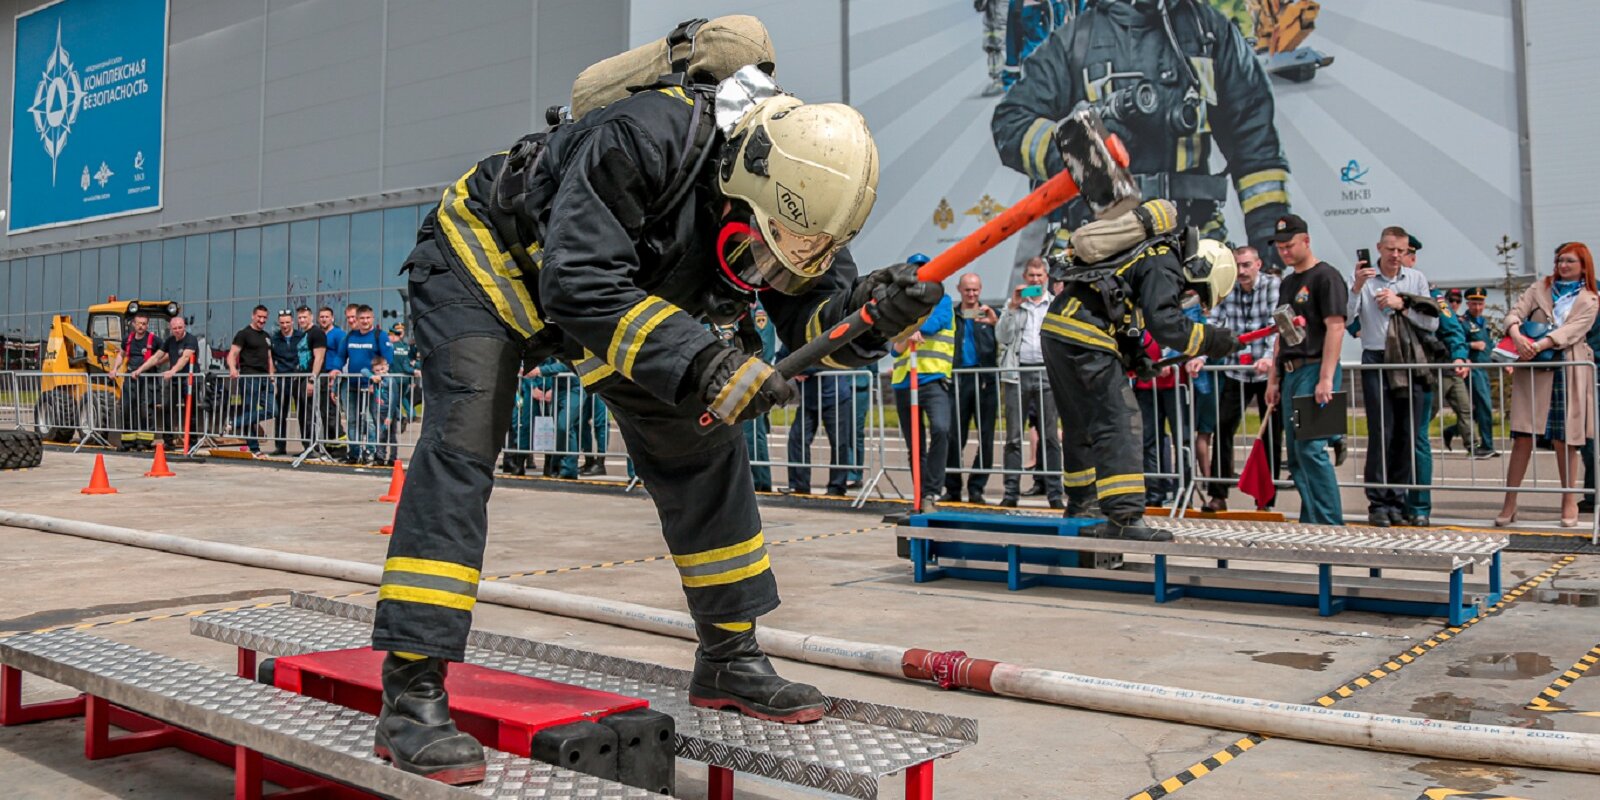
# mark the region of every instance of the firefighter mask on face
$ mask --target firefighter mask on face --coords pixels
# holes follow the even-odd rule
[[[831,267],[836,251],[860,231],[875,201],[878,172],[877,150],[864,120],[856,110],[842,104],[805,104],[793,96],[781,95],[762,100],[741,119],[726,143],[720,164],[719,185],[723,196],[734,201],[719,236],[718,248],[724,277],[755,289],[768,287],[787,294],[798,294]]]

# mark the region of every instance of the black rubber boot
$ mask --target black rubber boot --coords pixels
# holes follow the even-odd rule
[[[1173,540],[1172,534],[1167,531],[1151,528],[1143,524],[1143,518],[1141,516],[1121,520],[1115,519],[1105,521],[1079,529],[1078,535],[1091,538],[1122,539],[1127,540],[1165,542]]]
[[[450,718],[447,695],[444,686],[447,662],[436,658],[407,660],[390,653],[382,664],[383,705],[375,732],[374,753],[402,770],[452,785],[483,781],[486,765],[483,748],[475,738],[458,730]]]
[[[754,625],[747,631],[731,632],[707,623],[696,623],[699,642],[689,695],[692,706],[714,709],[731,709],[752,717],[787,724],[812,722],[822,718],[828,701],[815,687],[786,680],[778,676],[757,643]]]

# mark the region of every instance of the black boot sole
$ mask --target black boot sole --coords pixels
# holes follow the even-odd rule
[[[782,724],[801,724],[819,721],[825,714],[825,706],[810,706],[788,711],[783,711],[764,705],[750,702],[729,696],[702,696],[694,694],[692,690],[689,699],[691,706],[716,710],[733,710],[746,716]]]
[[[374,755],[391,763],[400,770],[450,785],[461,785],[478,783],[484,780],[486,772],[486,761],[481,760],[459,764],[428,768],[420,767],[396,756],[390,748],[380,743],[374,743]]]

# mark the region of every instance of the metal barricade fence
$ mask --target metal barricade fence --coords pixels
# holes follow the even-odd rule
[[[1589,427],[1600,421],[1600,398],[1595,390],[1598,370],[1593,362],[1537,362],[1445,364],[1341,364],[1343,387],[1350,397],[1344,442],[1349,458],[1336,472],[1341,489],[1410,492],[1409,504],[1418,509],[1432,509],[1432,498],[1418,493],[1449,492],[1507,493],[1514,466],[1512,454],[1463,451],[1463,458],[1437,457],[1454,449],[1445,440],[1447,410],[1456,412],[1456,425],[1473,427],[1472,439],[1481,443],[1476,393],[1471,391],[1473,373],[1482,373],[1491,386],[1498,382],[1499,391],[1490,394],[1489,432],[1501,442],[1515,442],[1520,435],[1511,431],[1512,410],[1521,405],[1548,407],[1548,399],[1536,397],[1535,374],[1562,371],[1568,394],[1578,381],[1590,387]],[[1594,475],[1600,466],[1595,448],[1586,448],[1585,463],[1572,460],[1570,470],[1563,470],[1554,452],[1546,452],[1542,442],[1546,419],[1531,420],[1537,429],[1528,439],[1529,454],[1521,468],[1526,471],[1515,491],[1519,494],[1574,494],[1595,498],[1595,490],[1584,487],[1579,469]],[[1251,421],[1244,405],[1253,398],[1249,392],[1219,392],[1201,401],[1212,403],[1218,419],[1238,420],[1245,433],[1241,436],[1219,423],[1209,474],[1196,478],[1196,483],[1214,491],[1236,483],[1238,470],[1219,469],[1222,448],[1227,446],[1238,468],[1258,436],[1243,423]],[[1392,422],[1369,416],[1368,407],[1377,408],[1371,386],[1392,394],[1391,381],[1403,380],[1405,386],[1425,375],[1433,379],[1424,399],[1402,401],[1416,413],[1413,423],[1395,432],[1412,431],[1413,445],[1405,448],[1400,470],[1382,458]],[[1462,409],[1448,409],[1443,396],[1446,382],[1459,368],[1466,370],[1467,399]],[[1216,374],[1224,387],[1247,366],[1207,366],[1204,371]],[[1293,486],[1275,459],[1273,464],[1278,487]],[[1590,518],[1591,538],[1600,542],[1600,518]],[[1282,407],[1275,410],[1266,432],[1284,420]],[[1274,447],[1273,459],[1283,457]],[[1346,518],[1357,517],[1347,508]],[[1399,480],[1409,472],[1412,480]],[[1239,407],[1226,407],[1235,400]],[[1563,485],[1562,472],[1569,472]]]
[[[771,491],[777,487],[776,469],[783,468],[790,493],[811,494],[815,469],[826,469],[825,494],[853,497],[852,505],[860,507],[873,492],[882,493],[881,485],[886,476],[884,442],[888,421],[878,374],[870,370],[825,370],[807,374],[796,382],[796,401],[782,411],[744,424],[757,489]],[[825,445],[818,444],[819,432],[827,437]],[[775,442],[782,439],[782,450]]]
[[[275,450],[301,448],[296,461],[314,458],[387,466],[397,459],[408,459],[422,430],[415,394],[415,376],[365,372],[318,375],[313,381],[304,375],[276,376],[271,387],[277,401],[272,409],[270,428]]]
[[[23,427],[20,396],[21,392],[17,373],[8,372],[0,372],[0,429],[19,429]]]
[[[1073,435],[1075,420],[1058,419],[1058,407],[1043,366],[1029,366],[1016,369],[986,368],[957,368],[949,382],[952,388],[952,450],[947,459],[946,488],[965,483],[970,498],[975,488],[989,503],[996,500],[987,490],[988,480],[977,476],[1000,476],[1003,487],[1000,498],[1021,493],[1024,478],[1030,477],[1047,498],[1064,497],[1062,437]],[[1194,427],[1190,385],[1173,370],[1173,385],[1134,389],[1140,410],[1147,500],[1156,505],[1176,501],[1192,492],[1191,469]],[[1030,444],[1034,456],[1029,464],[1025,456]],[[976,448],[967,444],[976,437]],[[985,436],[986,425],[993,433]]]

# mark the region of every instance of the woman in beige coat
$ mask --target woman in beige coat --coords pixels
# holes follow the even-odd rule
[[[1594,391],[1597,379],[1591,368],[1531,369],[1520,367],[1513,371],[1511,426],[1514,443],[1508,467],[1507,487],[1520,487],[1532,455],[1535,437],[1544,436],[1553,443],[1562,487],[1574,486],[1576,452],[1594,433]],[[1503,321],[1522,362],[1531,361],[1542,352],[1556,350],[1553,360],[1594,364],[1594,354],[1585,339],[1600,307],[1591,253],[1582,243],[1569,243],[1558,249],[1553,274],[1528,286]],[[1508,490],[1495,526],[1502,527],[1516,521],[1518,493]],[[1577,526],[1577,494],[1563,493],[1560,524],[1564,527]],[[1527,320],[1551,325],[1549,333],[1534,340],[1523,334],[1519,327]]]

